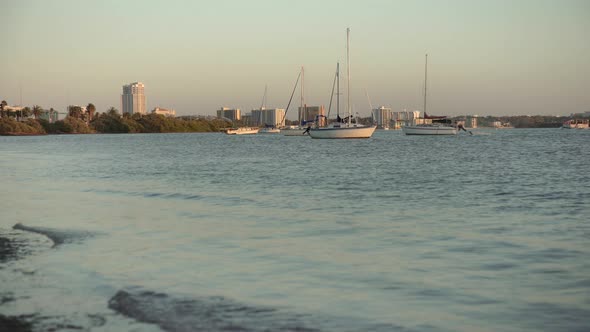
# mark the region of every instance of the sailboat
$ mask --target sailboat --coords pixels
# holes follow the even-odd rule
[[[340,119],[338,107],[337,108],[337,121],[332,123],[324,127],[311,128],[307,131],[312,138],[323,139],[334,139],[357,138],[370,138],[376,129],[376,126],[366,126],[359,123],[353,119],[350,101],[350,71],[349,48],[349,43],[350,29],[347,27],[347,106],[348,116],[343,119]],[[339,82],[339,65],[337,65],[337,72],[336,76]],[[337,93],[339,99],[339,90]],[[339,89],[339,83],[338,84],[338,91]]]
[[[299,78],[301,78],[300,93],[300,111],[298,115],[298,124],[296,125],[286,126],[280,129],[280,133],[286,136],[304,136],[306,131],[306,127],[304,125],[303,120],[303,116],[305,113],[305,108],[304,85],[304,68],[302,67],[296,83],[292,94],[289,103],[285,112],[285,117],[287,112],[297,85]]]
[[[456,126],[451,123],[451,120],[446,118],[446,116],[430,116],[426,113],[427,87],[427,76],[428,54],[426,54],[425,69],[424,101],[424,111],[423,124],[418,124],[410,126],[406,126],[402,127],[402,131],[407,135],[456,135],[458,131]],[[425,124],[426,120],[431,120],[431,123]]]
[[[258,133],[261,134],[276,134],[280,133],[280,129],[276,128],[276,126],[274,125],[269,125],[265,123],[264,122],[264,127],[259,129]],[[259,110],[259,116],[258,123],[261,124],[263,123],[263,114],[266,109],[267,87],[266,85],[263,98],[261,106]]]

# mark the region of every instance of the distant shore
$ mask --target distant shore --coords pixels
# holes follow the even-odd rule
[[[9,136],[23,136],[55,134],[132,133],[185,133],[194,132],[198,133],[213,132],[218,132],[223,128],[227,127],[231,124],[225,120],[215,119],[188,119],[169,117],[155,114],[131,116],[127,115],[122,116],[115,112],[98,114],[92,118],[85,118],[74,116],[68,116],[62,120],[51,122],[43,119],[4,117],[0,118],[0,135]]]
[[[51,122],[43,119],[28,118],[0,117],[0,136],[28,136],[54,134],[139,133],[191,133],[222,132],[224,128],[247,125],[247,123],[215,118],[167,117],[163,115],[153,114],[144,115],[136,114],[131,115],[127,114],[121,115],[115,109],[108,112],[92,114],[70,114],[63,119]],[[573,116],[537,116],[485,116],[477,117],[475,122],[479,129],[530,128],[560,128],[564,122],[570,120]],[[358,118],[359,123],[367,125],[373,123],[372,117]],[[454,121],[466,121],[465,116],[448,117]],[[471,121],[465,124],[471,126]],[[498,123],[503,126],[498,128]],[[287,121],[287,125],[291,122]]]

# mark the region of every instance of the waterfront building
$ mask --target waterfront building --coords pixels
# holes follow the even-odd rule
[[[380,107],[372,110],[373,117],[374,123],[379,129],[389,129],[391,120],[392,120],[392,110],[383,106],[380,106]]]
[[[25,107],[19,106],[12,106],[6,105],[3,107],[3,111],[6,112],[7,116],[12,117],[19,121],[23,121],[24,120],[23,116],[23,112],[22,112]]]
[[[494,121],[492,124],[493,127],[497,129],[508,128],[513,128],[510,122]]]
[[[43,112],[39,115],[39,119],[42,119],[48,121],[49,123],[53,123],[59,120],[59,112],[52,109],[51,110],[47,110]]]
[[[275,108],[269,109],[261,108],[263,109],[251,110],[251,125],[256,126],[270,126],[279,128],[285,126],[285,109]]]
[[[5,112],[16,113],[17,113],[23,110],[25,108],[21,106],[9,106],[7,105],[3,108]]]
[[[252,117],[250,113],[249,113],[241,116],[241,120],[240,122],[245,125],[252,126]]]
[[[466,124],[469,124],[470,126],[470,128],[477,128],[478,125],[477,122],[478,115],[470,115],[472,116],[467,116]]]
[[[143,115],[146,114],[146,100],[144,92],[144,84],[140,82],[135,82],[123,86],[123,93],[121,98],[122,106],[122,111],[124,115],[126,113],[131,114],[138,113]]]
[[[326,117],[325,108],[323,105],[319,106],[309,106],[305,105],[302,107],[298,107],[298,119],[302,120],[304,123],[309,122],[314,122],[317,118],[319,122],[318,126],[326,126]]]
[[[240,121],[241,117],[241,113],[240,109],[234,109],[223,107],[219,110],[217,110],[217,118],[221,118],[220,119],[224,118],[228,120],[233,122],[238,121]]]
[[[396,124],[396,128],[399,124],[399,126],[411,126],[424,123],[424,119],[421,116],[421,112],[416,110],[417,111],[409,111],[403,110],[405,111],[398,111],[392,112],[392,119]]]
[[[152,114],[165,115],[163,116],[171,117],[175,117],[176,115],[176,114],[175,110],[171,109],[171,110],[163,108],[157,107],[153,110],[152,109]]]

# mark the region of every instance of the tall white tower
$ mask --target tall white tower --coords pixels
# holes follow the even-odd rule
[[[135,82],[123,86],[123,93],[121,98],[122,102],[122,110],[123,114],[127,113],[131,114],[138,113],[142,114],[146,114],[146,101],[144,91],[144,84],[140,82]]]

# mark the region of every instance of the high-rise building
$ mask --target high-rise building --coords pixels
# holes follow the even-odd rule
[[[303,123],[310,122],[318,121],[320,126],[324,126],[326,121],[325,116],[326,115],[324,106],[309,106],[305,105],[304,107],[298,107],[299,118]]]
[[[468,124],[469,124],[471,128],[477,128],[477,121],[478,115],[470,115],[472,116],[467,116]]]
[[[123,93],[121,98],[122,102],[122,110],[123,114],[127,113],[132,114],[137,113],[142,114],[146,114],[146,101],[144,91],[144,84],[140,82],[135,82],[123,86]]]
[[[251,125],[258,126],[264,126],[283,127],[285,124],[285,109],[281,109],[277,108],[269,109],[261,108],[263,109],[252,110],[251,113],[252,121]]]
[[[424,119],[420,118],[420,111],[409,111],[403,110],[405,111],[398,111],[392,112],[392,120],[396,122],[396,124],[398,124],[402,126],[408,126],[413,125],[420,124],[424,123]]]
[[[392,110],[383,106],[378,107],[380,108],[373,109],[373,118],[375,122],[376,125],[381,129],[385,129],[390,127],[390,123],[392,119]]]
[[[234,109],[223,107],[219,110],[217,110],[217,118],[224,118],[229,120],[230,121],[239,121],[241,118],[241,113],[240,109]]]

